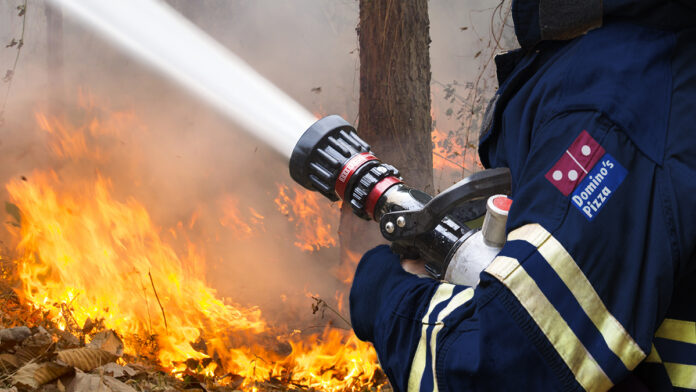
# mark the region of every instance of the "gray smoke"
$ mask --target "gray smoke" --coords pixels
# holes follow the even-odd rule
[[[67,18],[62,18],[62,33],[56,36],[56,26],[48,27],[49,16],[56,17],[56,10],[47,10],[43,0],[28,0],[24,43],[7,99],[0,135],[0,184],[24,176],[31,182],[33,170],[54,170],[66,183],[76,176],[94,177],[96,171],[112,179],[114,197],[124,201],[131,197],[144,204],[155,223],[165,231],[181,222],[186,228],[194,214],[199,218],[186,233],[205,253],[208,282],[224,296],[246,305],[259,305],[268,317],[307,325],[301,320],[312,315],[304,292],[318,293],[331,304],[337,290],[345,293],[348,287],[333,274],[339,259],[336,247],[307,253],[295,247],[295,225],[279,212],[273,200],[278,196],[277,184],[294,185],[287,173],[287,163],[267,147],[238,131],[228,120],[158,74],[114,48],[93,32]],[[168,0],[169,4],[318,116],[337,113],[352,122],[358,121],[358,44],[355,29],[358,23],[358,2],[350,0]],[[463,86],[457,92],[464,95],[465,84],[477,77],[491,52],[490,25],[496,0],[459,1],[443,0],[430,2],[432,79],[446,84],[456,80]],[[98,164],[68,163],[51,155],[47,145],[48,135],[37,127],[35,111],[64,115],[77,124],[89,117],[76,104],[80,91],[92,93],[101,109],[132,112],[139,126],[108,137],[95,137],[90,141],[108,153],[109,160]],[[233,227],[220,225],[226,200],[235,199],[242,219],[250,220],[250,207],[265,217],[252,235],[242,235]],[[17,16],[18,0],[0,2],[0,43],[8,44],[20,34],[22,18]],[[433,90],[438,128],[456,129],[458,121],[444,114],[451,105],[439,89]],[[0,47],[0,68],[11,69],[17,49]],[[462,173],[457,171],[439,178],[442,189]],[[490,74],[486,74],[483,97],[495,88]],[[178,251],[186,252],[184,241],[169,240]],[[0,97],[4,97],[9,83],[0,83]],[[56,42],[63,45],[61,53],[55,53]],[[99,109],[90,115],[107,117]],[[0,200],[8,200],[3,188]],[[12,242],[3,234],[4,243]]]

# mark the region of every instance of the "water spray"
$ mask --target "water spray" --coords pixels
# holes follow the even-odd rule
[[[224,47],[162,1],[152,0],[51,0],[52,5],[64,7],[67,13],[96,31],[129,54],[170,78],[188,90],[193,92],[236,122],[253,136],[269,145],[284,156],[288,158],[300,131],[311,125],[317,118]]]
[[[437,279],[445,278],[456,283],[475,285],[480,271],[493,259],[505,241],[505,225],[510,202],[505,195],[510,192],[510,171],[505,168],[484,170],[462,180],[435,197],[405,185],[397,168],[382,162],[371,151],[370,146],[361,139],[351,125],[339,116],[333,115],[321,119],[308,128],[296,144],[290,159],[290,173],[293,179],[307,189],[318,192],[333,201],[340,200],[350,205],[354,213],[362,218],[379,222],[382,235],[391,242],[394,251],[408,258],[422,257],[427,263],[425,268]],[[484,215],[485,219],[481,231],[470,223]]]

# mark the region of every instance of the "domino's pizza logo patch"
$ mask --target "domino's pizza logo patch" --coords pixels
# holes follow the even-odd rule
[[[587,131],[583,130],[562,156],[546,174],[545,178],[552,184],[565,196],[571,196],[572,203],[589,221],[593,220],[625,178],[627,171],[623,166],[604,150],[602,146],[593,139]]]

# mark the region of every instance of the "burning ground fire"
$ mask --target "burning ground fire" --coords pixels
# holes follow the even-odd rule
[[[42,311],[61,330],[82,334],[86,325],[99,325],[120,335],[125,345],[124,363],[150,361],[179,376],[192,372],[203,375],[214,385],[232,384],[244,390],[264,390],[260,383],[272,380],[286,389],[336,391],[380,389],[385,380],[378,367],[376,355],[370,345],[359,341],[350,331],[329,327],[318,333],[308,334],[269,324],[258,307],[245,307],[223,298],[204,281],[205,260],[196,243],[188,243],[185,252],[177,251],[154,222],[144,205],[132,197],[122,201],[115,195],[112,180],[100,174],[78,177],[47,169],[34,171],[27,179],[10,181],[6,186],[11,203],[21,214],[14,226],[7,226],[16,242],[13,256],[20,287],[15,291],[28,307]],[[90,140],[117,130],[123,121],[138,121],[132,114],[117,113],[104,120],[91,119],[80,126],[41,113],[36,116],[39,128],[48,133],[53,154],[63,159],[80,159],[83,165],[108,158],[108,154],[90,146]],[[281,211],[295,222],[297,230],[296,246],[305,251],[335,246],[335,217],[323,215],[315,195],[281,185],[275,202]],[[252,208],[241,208],[231,196],[224,200],[219,224],[234,227],[242,237],[256,230],[263,230],[264,217]]]

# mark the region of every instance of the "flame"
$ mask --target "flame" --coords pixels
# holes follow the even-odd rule
[[[290,220],[295,222],[296,236],[295,246],[305,251],[311,252],[324,248],[329,248],[335,246],[337,242],[335,228],[338,224],[339,213],[337,208],[331,208],[327,200],[317,193],[306,190],[296,185],[291,189],[286,185],[278,184],[278,195],[275,200],[278,210]]]
[[[271,379],[326,391],[362,390],[385,382],[378,371],[377,357],[371,345],[359,341],[350,331],[327,327],[321,333],[306,334],[299,330],[283,333],[283,328],[269,325],[258,308],[241,306],[228,299],[221,299],[204,278],[206,260],[196,244],[189,242],[182,252],[164,239],[172,238],[179,242],[188,236],[177,236],[177,231],[196,228],[201,211],[195,211],[185,226],[181,221],[176,228],[161,228],[156,225],[144,205],[132,197],[123,200],[115,196],[112,181],[101,174],[78,175],[46,170],[35,170],[26,181],[13,180],[6,184],[8,194],[21,213],[21,221],[17,227],[7,227],[15,237],[17,274],[21,282],[20,296],[33,308],[43,310],[62,330],[79,331],[88,320],[98,320],[124,338],[125,353],[136,360],[151,358],[178,376],[186,373],[189,360],[199,360],[198,373],[216,379],[219,383],[232,382],[231,377],[243,377],[241,388],[258,391],[258,383]],[[121,131],[118,125],[122,118],[89,119],[83,124],[71,124],[63,119],[37,113],[38,127],[48,133],[52,153],[64,160],[79,160],[82,167],[109,159],[107,149],[100,151],[90,144],[95,138],[111,137]],[[333,229],[339,214],[328,207],[318,195],[295,188],[279,186],[278,207],[296,225],[297,247],[309,251],[336,245]],[[252,208],[241,209],[233,196],[222,198],[220,223],[251,235],[256,230],[263,230],[264,217]],[[93,97],[81,97],[81,103],[90,108],[95,105]],[[342,311],[343,296],[337,294],[338,310]]]
[[[243,217],[239,210],[238,201],[231,196],[227,195],[221,202],[222,208],[222,215],[219,219],[220,224],[233,232],[237,238],[250,238],[255,232],[264,231],[264,217],[251,207],[248,208],[248,217]]]
[[[128,336],[156,336],[159,360],[165,367],[187,358],[202,359],[205,355],[194,350],[189,343],[200,339],[202,330],[228,328],[256,333],[264,332],[266,325],[258,308],[246,309],[226,303],[216,298],[215,290],[207,286],[201,276],[197,276],[190,267],[202,262],[194,254],[181,257],[161,239],[145,208],[135,200],[120,202],[111,197],[110,182],[99,175],[94,183],[79,180],[61,184],[57,174],[35,172],[29,181],[11,181],[6,187],[11,199],[22,210],[21,239],[17,247],[21,254],[18,270],[26,299],[36,304],[70,303],[75,324],[82,327],[87,319],[104,319],[105,326]],[[62,318],[64,314],[58,313],[55,317]]]
[[[91,143],[94,139],[109,137],[114,139],[119,137],[122,129],[130,129],[134,131],[139,130],[130,128],[134,126],[138,128],[135,114],[132,110],[110,112],[105,117],[94,116],[88,121],[73,123],[66,118],[39,112],[35,113],[35,119],[40,129],[49,134],[49,149],[56,157],[74,159],[86,158],[94,162],[102,162],[108,160],[108,156],[104,156],[105,152],[102,148]],[[78,100],[80,108],[88,112],[94,112],[96,108],[96,98],[90,94],[81,91]]]
[[[313,335],[308,339],[291,343],[293,351],[297,353],[286,366],[296,368],[294,377],[302,380],[302,384],[322,391],[358,390],[372,382],[378,368],[376,355],[366,343],[359,341],[356,336],[337,329],[327,329],[321,334]],[[337,388],[336,380],[341,380],[343,385]]]

